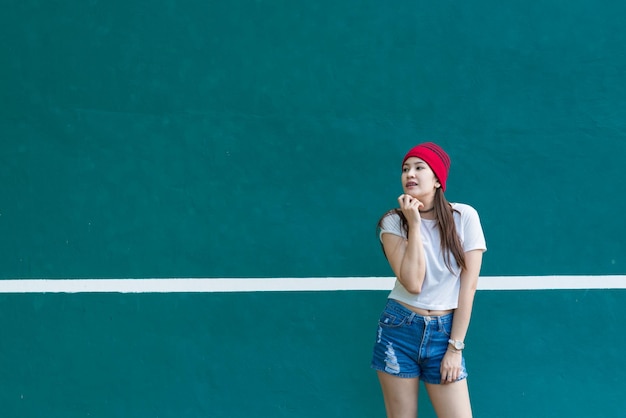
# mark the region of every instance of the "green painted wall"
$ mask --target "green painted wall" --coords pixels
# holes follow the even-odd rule
[[[0,341],[0,403],[3,417],[250,417],[384,417],[383,403],[375,373],[368,368],[378,320],[386,292],[303,292],[299,293],[273,293],[141,295],[99,294],[54,294],[0,295],[2,337]],[[622,380],[624,335],[622,321],[626,314],[626,291],[579,291],[479,292],[466,352],[475,417],[621,417],[626,406]],[[425,417],[434,417],[428,403],[423,401]]]
[[[489,246],[483,275],[625,274],[623,167],[626,152],[625,3],[620,1],[473,2],[375,1],[130,1],[123,2],[22,0],[5,2],[0,23],[0,183],[0,278],[389,276],[390,272],[375,237],[375,222],[400,194],[398,160],[412,144],[434,139],[448,150],[453,159],[448,198],[473,204],[481,214]],[[368,361],[376,320],[385,292],[325,292],[272,294],[68,295],[42,294],[0,295],[0,405],[6,417],[95,417],[382,416],[382,400]],[[469,340],[468,360],[476,417],[619,416],[624,409],[623,385],[614,371],[623,369],[621,321],[624,316],[624,291],[479,292]]]
[[[626,204],[621,183],[626,131],[624,1],[541,2],[478,3],[399,1],[392,6],[380,1],[349,2],[218,1],[43,2],[11,1],[1,19],[0,44],[5,61],[0,70],[0,215],[2,277],[215,277],[385,275],[389,272],[374,238],[374,224],[400,193],[398,161],[410,146],[423,140],[438,140],[453,156],[448,198],[473,204],[482,214],[491,254],[483,272],[490,275],[535,274],[623,274],[626,250],[622,237]]]

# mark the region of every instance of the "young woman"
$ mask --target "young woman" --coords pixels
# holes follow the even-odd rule
[[[438,418],[463,418],[472,416],[463,351],[484,251],[486,247],[483,232],[477,212],[469,205],[448,202],[444,196],[450,163],[449,157],[442,148],[433,143],[423,143],[412,148],[403,159],[401,179],[404,193],[398,197],[399,209],[394,209],[383,215],[378,225],[379,236],[384,253],[396,277],[395,285],[388,297],[387,304],[380,317],[372,364],[377,371],[382,390],[388,418],[415,418],[417,414],[419,380],[423,381]]]

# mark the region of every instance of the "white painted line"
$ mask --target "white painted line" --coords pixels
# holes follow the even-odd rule
[[[40,279],[0,280],[0,293],[74,293],[109,292],[132,293],[221,292],[252,292],[275,291],[326,291],[349,290],[390,290],[393,286],[394,278],[349,278],[179,278],[157,279]]]
[[[394,286],[395,277],[329,277],[327,278],[180,278],[140,279],[14,279],[0,280],[0,293],[179,293],[183,292],[200,293],[231,292],[330,291],[388,291]],[[585,276],[488,276],[479,278],[478,290],[535,290],[568,289],[626,289],[626,275],[587,275]]]
[[[514,276],[513,277],[503,276],[480,277],[478,287],[479,290],[537,290],[582,289],[626,289],[626,275],[607,275],[563,276]]]

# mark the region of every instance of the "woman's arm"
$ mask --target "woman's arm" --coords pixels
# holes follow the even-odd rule
[[[453,324],[451,334],[451,338],[457,340],[464,341],[469,326],[478,279],[482,262],[483,250],[474,250],[465,253],[466,268],[461,272],[460,283],[460,288],[458,306],[455,311]]]
[[[384,233],[381,238],[385,254],[396,277],[408,292],[416,294],[420,293],[425,277],[425,257],[423,245],[420,232],[419,224],[418,224],[409,229],[408,239],[388,233]]]
[[[461,273],[458,306],[455,311],[450,338],[455,340],[464,341],[469,326],[478,279],[482,262],[483,250],[474,250],[465,253],[465,259],[466,267]],[[442,382],[450,382],[456,381],[460,373],[461,361],[461,353],[449,349],[442,360],[441,367]],[[446,379],[447,375],[451,378]]]
[[[406,240],[401,237],[387,233],[382,235],[381,239],[386,256],[395,275],[408,292],[416,294],[420,293],[425,277],[425,254],[420,230],[421,226],[421,217],[418,209],[424,206],[421,201],[407,194],[403,194],[398,197],[398,202],[401,210],[406,219],[408,227],[408,237]]]

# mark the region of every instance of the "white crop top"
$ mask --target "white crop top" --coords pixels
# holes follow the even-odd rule
[[[426,261],[426,271],[421,293],[415,294],[408,292],[397,278],[394,287],[388,297],[418,308],[430,310],[448,310],[457,308],[460,285],[460,269],[453,256],[450,257],[451,266],[455,273],[451,273],[445,264],[440,245],[440,234],[435,220],[421,219],[422,224],[420,228]],[[473,250],[486,250],[485,240],[477,211],[469,205],[457,203],[452,204],[456,229],[465,252]],[[400,215],[393,213],[382,219],[379,237],[382,243],[382,234],[389,233],[406,238],[406,234],[401,230]]]

